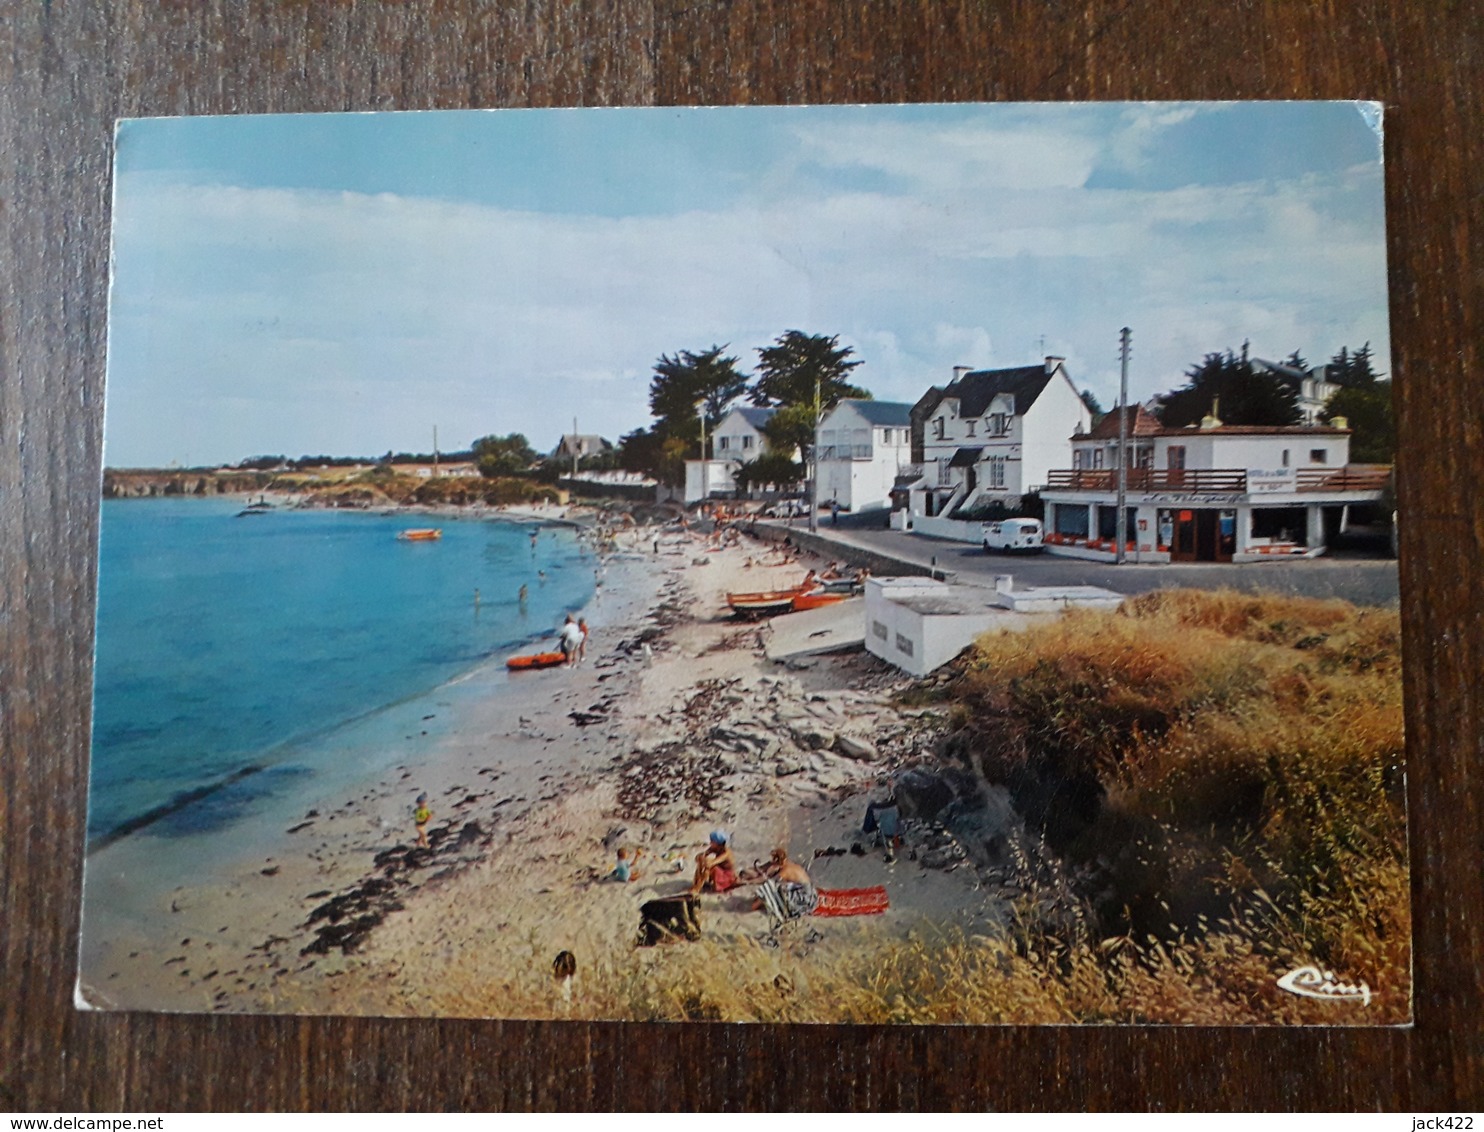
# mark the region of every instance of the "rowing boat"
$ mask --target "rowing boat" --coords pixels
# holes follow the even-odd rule
[[[788,594],[780,596],[752,595],[746,599],[728,602],[734,613],[741,617],[752,618],[786,613],[792,610],[795,595]]]
[[[407,529],[400,532],[396,537],[401,541],[426,541],[437,540],[441,538],[441,529],[435,528],[425,528],[421,529]]]
[[[791,605],[792,611],[803,611],[822,607],[844,601],[851,595],[847,592],[832,592],[825,590],[816,590],[808,593],[798,594],[793,599]]]
[[[804,587],[795,587],[788,590],[729,593],[726,598],[728,605],[735,609],[746,606],[775,604],[779,602],[790,602],[797,595],[804,592]]]
[[[513,670],[540,669],[556,666],[564,663],[567,658],[562,652],[545,652],[544,653],[528,654],[511,657],[506,662],[507,668]]]

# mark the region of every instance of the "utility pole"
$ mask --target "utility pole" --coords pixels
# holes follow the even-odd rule
[[[704,398],[698,405],[697,410],[700,423],[701,488],[701,502],[704,503],[709,493],[709,467],[706,449],[705,414],[705,403]]]
[[[819,502],[819,481],[820,469],[819,465],[820,443],[821,397],[820,378],[816,376],[815,385],[814,409],[813,452],[812,466],[811,497],[808,529],[812,533],[817,531]]]
[[[1116,564],[1124,565],[1127,536],[1127,516],[1126,512],[1128,419],[1126,410],[1128,397],[1128,369],[1131,346],[1131,329],[1125,326],[1120,333],[1121,382],[1118,411],[1119,415],[1116,534]]]
[[[572,443],[572,478],[575,483],[578,473],[579,461],[580,443],[578,435],[578,420],[574,414],[573,422]]]
[[[437,425],[433,426],[433,477],[438,477],[438,452]]]

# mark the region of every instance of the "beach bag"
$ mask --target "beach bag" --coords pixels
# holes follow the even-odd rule
[[[686,894],[679,896],[659,898],[648,901],[641,906],[637,945],[643,947],[685,939],[691,941],[701,938],[698,901],[696,897]]]

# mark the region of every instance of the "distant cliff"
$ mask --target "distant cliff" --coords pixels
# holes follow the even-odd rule
[[[143,498],[161,496],[202,496],[228,494],[245,494],[265,490],[275,477],[273,473],[248,471],[157,469],[104,469],[103,498]]]

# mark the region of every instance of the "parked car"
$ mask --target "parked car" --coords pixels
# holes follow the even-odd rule
[[[1044,549],[1044,534],[1041,521],[1033,518],[1011,518],[1003,520],[984,522],[982,526],[983,545],[986,552],[1017,553],[1038,553]]]

